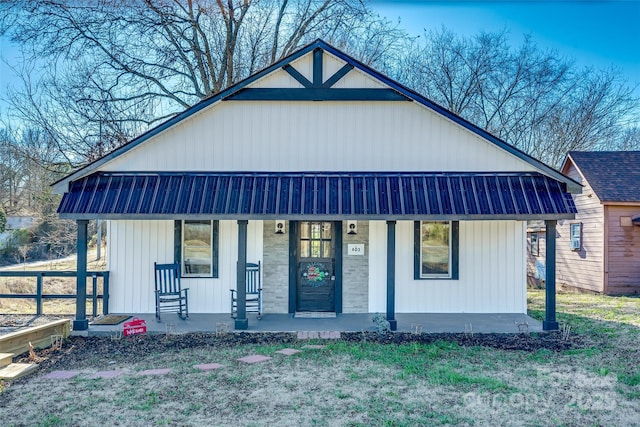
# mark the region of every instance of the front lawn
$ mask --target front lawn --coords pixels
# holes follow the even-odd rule
[[[323,348],[303,348],[311,342],[294,340],[278,344],[203,345],[187,346],[180,343],[180,337],[170,336],[156,338],[172,341],[165,351],[144,353],[124,351],[118,340],[103,340],[102,345],[114,351],[86,352],[74,356],[73,363],[48,366],[35,375],[8,385],[0,395],[0,419],[3,425],[25,426],[126,425],[306,425],[477,425],[640,425],[640,345],[640,299],[571,294],[558,294],[558,320],[563,325],[567,340],[580,339],[580,347],[556,352],[545,349],[534,351],[500,350],[488,347],[465,346],[447,340],[431,343],[383,344],[364,340],[360,342],[322,341]],[[544,292],[532,291],[529,295],[530,313],[540,319],[544,311]],[[60,368],[77,370],[80,374],[69,380],[47,380],[43,375]],[[239,363],[237,358],[258,353],[272,359],[252,365]],[[92,378],[97,371],[122,370],[118,378]],[[143,370],[169,367],[172,371],[166,375],[144,376]],[[222,368],[202,372],[192,366],[204,363],[220,363]],[[302,352],[289,356],[276,352],[284,348],[298,349]]]

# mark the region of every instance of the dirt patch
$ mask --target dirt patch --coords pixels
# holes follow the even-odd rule
[[[126,360],[131,363],[137,363],[150,354],[178,352],[185,349],[204,348],[229,348],[234,346],[251,344],[260,345],[280,345],[300,342],[294,333],[231,333],[222,335],[190,333],[175,335],[143,335],[117,339],[109,337],[70,337],[63,347],[62,351],[41,350],[38,355],[44,359],[40,369],[68,369],[81,367],[106,358],[117,361]],[[544,349],[556,352],[570,349],[590,347],[593,343],[584,337],[573,335],[570,340],[564,341],[559,333],[548,333],[536,335],[514,334],[421,334],[399,333],[380,334],[374,333],[342,333],[341,340],[348,342],[372,342],[391,345],[414,343],[428,344],[438,341],[452,342],[464,347],[480,346],[503,350],[516,350],[533,352]],[[25,354],[17,359],[25,362],[29,355]]]
[[[560,331],[538,334],[468,334],[460,333],[456,334],[446,333],[422,334],[400,333],[379,334],[375,333],[364,334],[358,333],[342,333],[342,339],[352,342],[365,340],[385,344],[423,343],[427,344],[439,341],[454,342],[461,346],[468,347],[476,346],[493,348],[503,350],[510,350],[535,351],[542,349],[554,351],[563,351],[568,349],[589,347],[593,344],[587,337],[576,335],[572,336],[567,340],[563,340]]]

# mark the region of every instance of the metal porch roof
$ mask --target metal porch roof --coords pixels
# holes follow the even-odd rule
[[[399,219],[546,219],[573,218],[576,209],[571,197],[558,181],[537,173],[304,173],[181,173],[110,173],[100,172],[74,181],[63,197],[58,212],[62,218],[77,219],[147,219],[202,218],[235,219],[301,219],[305,218],[394,220]]]

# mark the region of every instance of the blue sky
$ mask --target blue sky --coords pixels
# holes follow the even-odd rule
[[[613,65],[621,69],[630,86],[640,85],[640,0],[614,1],[532,1],[528,0],[492,1],[437,1],[417,0],[411,1],[373,0],[372,6],[382,15],[394,20],[400,18],[402,27],[414,35],[422,34],[424,29],[440,29],[443,25],[461,35],[474,35],[481,31],[498,31],[508,29],[513,46],[520,45],[525,34],[530,34],[539,47],[555,49],[559,54],[574,59],[578,67],[592,66],[597,69],[608,68]],[[635,92],[640,96],[640,88]]]
[[[409,0],[394,1],[390,0],[373,0],[372,5],[380,14],[392,20],[401,19],[401,26],[414,35],[422,34],[423,30],[438,29],[444,26],[461,35],[474,35],[481,31],[492,31],[509,30],[514,48],[522,42],[524,34],[530,34],[541,47],[555,49],[562,55],[574,59],[579,67],[590,66],[601,69],[613,66],[619,67],[630,86],[639,86],[635,92],[640,97],[640,0],[612,1],[580,1],[576,0],[552,1],[512,0],[508,1],[456,0],[447,1]],[[0,97],[6,93],[7,82],[17,83],[5,63],[0,63]],[[0,38],[0,57],[10,62],[15,59],[16,49],[4,38]],[[0,113],[3,104],[0,100]]]

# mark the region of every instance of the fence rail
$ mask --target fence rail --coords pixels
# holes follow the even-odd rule
[[[36,315],[42,315],[43,300],[48,299],[74,299],[78,296],[75,294],[51,294],[43,293],[43,279],[46,277],[77,277],[77,271],[0,271],[0,277],[36,277],[36,294],[0,294],[0,298],[29,299],[36,299]],[[86,300],[92,300],[92,313],[94,317],[97,316],[97,304],[98,300],[102,300],[103,314],[108,314],[109,280],[109,271],[103,271],[93,272],[87,271],[87,277],[92,279],[92,292],[86,296]],[[98,293],[98,278],[102,278],[103,289],[101,294]]]

